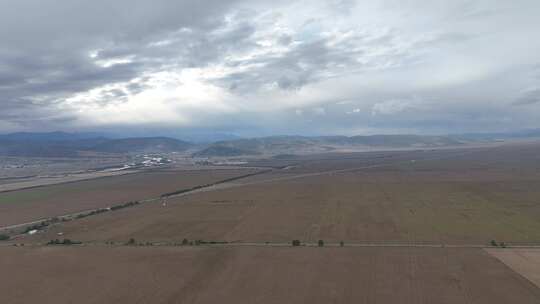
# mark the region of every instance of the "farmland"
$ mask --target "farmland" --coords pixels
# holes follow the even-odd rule
[[[222,1],[217,0],[95,1],[0,1],[0,304],[454,304],[540,304],[540,38],[540,1],[469,0],[439,1],[354,0]]]
[[[49,186],[32,188],[23,190],[0,193],[0,226],[5,226],[32,221],[95,208],[103,208],[129,201],[142,200],[156,197],[163,193],[209,183],[251,172],[251,170],[195,170],[191,171],[177,170],[156,170],[119,176],[115,176]]]
[[[195,239],[250,242],[289,242],[293,237],[310,242],[322,239],[334,242],[386,242],[452,244],[488,244],[492,239],[512,243],[540,243],[540,206],[537,202],[540,197],[540,177],[533,161],[524,164],[518,173],[506,163],[490,164],[487,170],[481,162],[482,150],[468,155],[462,162],[478,160],[478,165],[467,170],[454,167],[454,158],[445,165],[440,163],[448,160],[430,160],[442,152],[434,152],[430,155],[414,155],[419,160],[414,163],[399,161],[385,165],[377,161],[374,167],[366,166],[366,160],[348,160],[335,171],[327,172],[327,164],[318,163],[320,173],[306,172],[303,168],[284,170],[278,170],[233,182],[229,187],[168,199],[166,206],[150,204],[115,214],[107,214],[57,226],[39,237],[46,241],[59,232],[82,241],[124,241],[131,237],[147,241],[178,241],[184,238]],[[449,157],[450,152],[444,151],[442,156]],[[426,157],[425,163],[421,163],[421,157]]]
[[[485,250],[512,269],[529,280],[537,286],[540,287],[540,250],[527,248],[497,249],[490,248]]]
[[[534,283],[540,275],[538,268],[525,266],[534,259],[521,259],[520,249],[501,247],[528,246],[526,253],[532,257],[538,256],[540,241],[540,168],[537,142],[494,147],[314,155],[287,159],[260,160],[247,165],[271,168],[259,174],[168,196],[162,199],[119,210],[54,224],[33,235],[17,236],[0,247],[0,267],[6,271],[0,281],[7,291],[2,296],[8,303],[23,303],[53,298],[62,303],[74,302],[93,303],[105,302],[212,303],[217,299],[226,303],[539,303],[540,290]],[[155,196],[175,190],[209,183],[257,171],[247,168],[243,170],[175,171],[160,171],[124,176],[121,183],[111,184],[112,178],[90,181],[101,185],[83,189],[96,197],[111,197],[112,189],[124,189],[123,200]],[[72,191],[83,191],[80,182],[53,186],[64,187],[59,197],[66,197]],[[70,246],[45,244],[57,238],[74,240],[83,244]],[[27,190],[50,192],[52,186]],[[2,203],[5,208],[16,210],[13,203]],[[299,240],[300,246],[291,246],[291,240]]]
[[[0,296],[1,303],[31,303],[51,299],[58,303],[97,303],[112,302],[135,303],[215,303],[217,298],[220,303],[457,303],[538,303],[540,290],[480,249],[354,248],[209,248],[199,247],[179,248],[129,247],[107,248],[99,247],[47,248],[8,248],[1,251],[0,266],[5,274],[0,277],[3,292]]]

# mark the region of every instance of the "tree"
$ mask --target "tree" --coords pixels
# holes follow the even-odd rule
[[[293,240],[292,242],[292,246],[300,246],[301,244],[300,240]]]
[[[56,240],[51,240],[46,244],[51,245],[56,245],[60,244],[60,240],[58,239],[54,239]]]
[[[4,234],[0,234],[0,241],[5,241],[10,239],[10,238],[9,236]]]
[[[498,245],[496,241],[495,240],[491,240],[491,244],[492,246],[497,247]]]
[[[130,238],[128,242],[126,243],[129,245],[135,245],[136,242],[134,238]]]
[[[189,241],[188,240],[184,238],[182,241],[182,245],[184,245],[184,246],[189,244]]]
[[[324,245],[324,241],[323,240],[319,240],[318,242],[318,246],[321,247],[325,246]]]
[[[340,241],[340,247],[344,247],[344,241]]]

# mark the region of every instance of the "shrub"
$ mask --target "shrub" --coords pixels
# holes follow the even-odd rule
[[[344,242],[342,241],[340,241],[340,247],[344,247]]]
[[[9,236],[4,234],[0,234],[0,241],[5,241],[10,239],[10,238]]]
[[[189,244],[189,241],[188,240],[184,238],[182,241],[182,245],[184,245],[184,246]]]
[[[495,240],[491,240],[491,246],[497,247],[498,245],[496,241]]]
[[[33,230],[40,230],[48,226],[49,226],[50,223],[47,221],[43,221],[39,223],[31,226],[29,226],[24,229],[23,234],[25,234]]]
[[[324,241],[323,240],[319,240],[318,242],[318,246],[321,247],[325,246],[324,245]]]
[[[300,240],[293,240],[292,242],[292,246],[300,246],[301,244]]]
[[[82,242],[78,241],[73,241],[69,239],[65,239],[61,241],[58,239],[54,239],[56,240],[51,240],[46,244],[49,245],[73,245],[82,244]]]
[[[56,245],[60,243],[59,239],[54,239],[56,240],[51,240],[46,244],[49,245]]]
[[[127,243],[127,245],[135,245],[136,243],[136,242],[134,238],[130,238]]]
[[[141,202],[137,201],[132,201],[130,202],[129,202],[117,205],[110,207],[110,210],[113,211],[125,208],[134,206],[139,204]],[[105,210],[107,210],[106,208]]]

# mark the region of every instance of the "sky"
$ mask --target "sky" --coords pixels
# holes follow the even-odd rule
[[[0,0],[0,133],[20,131],[95,131],[129,134],[161,135],[222,133],[243,136],[263,136],[279,134],[332,135],[396,134],[401,133],[432,134],[475,132],[495,132],[540,128],[540,0],[423,0],[324,0],[250,1],[230,0],[156,0],[150,1],[128,0]]]

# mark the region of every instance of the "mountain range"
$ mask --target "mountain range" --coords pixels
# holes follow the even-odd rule
[[[0,156],[45,157],[76,157],[85,152],[125,154],[171,152],[180,152],[191,153],[195,157],[225,157],[266,155],[317,153],[337,151],[349,151],[362,149],[405,148],[422,148],[452,146],[461,145],[473,142],[483,142],[503,139],[526,138],[533,138],[540,137],[540,130],[528,130],[511,133],[489,133],[446,135],[405,135],[337,136],[275,136],[255,138],[225,140],[207,144],[197,144],[169,137],[147,137],[109,138],[99,133],[70,133],[60,132],[38,133],[23,132],[0,135]]]
[[[437,147],[463,144],[465,142],[446,136],[395,135],[374,135],[372,136],[322,136],[316,137],[294,136],[276,136],[259,138],[243,139],[217,142],[202,150],[195,153],[194,156],[201,157],[224,156],[256,155],[265,154],[282,154],[317,153],[344,150],[357,150],[361,148],[399,148],[422,147]]]
[[[112,153],[150,153],[165,152],[184,151],[194,146],[191,143],[172,138],[162,137],[152,137],[132,138],[110,139],[97,134],[89,133],[74,133],[52,132],[50,133],[16,133],[0,135],[0,156],[43,157],[77,157],[83,152]]]

